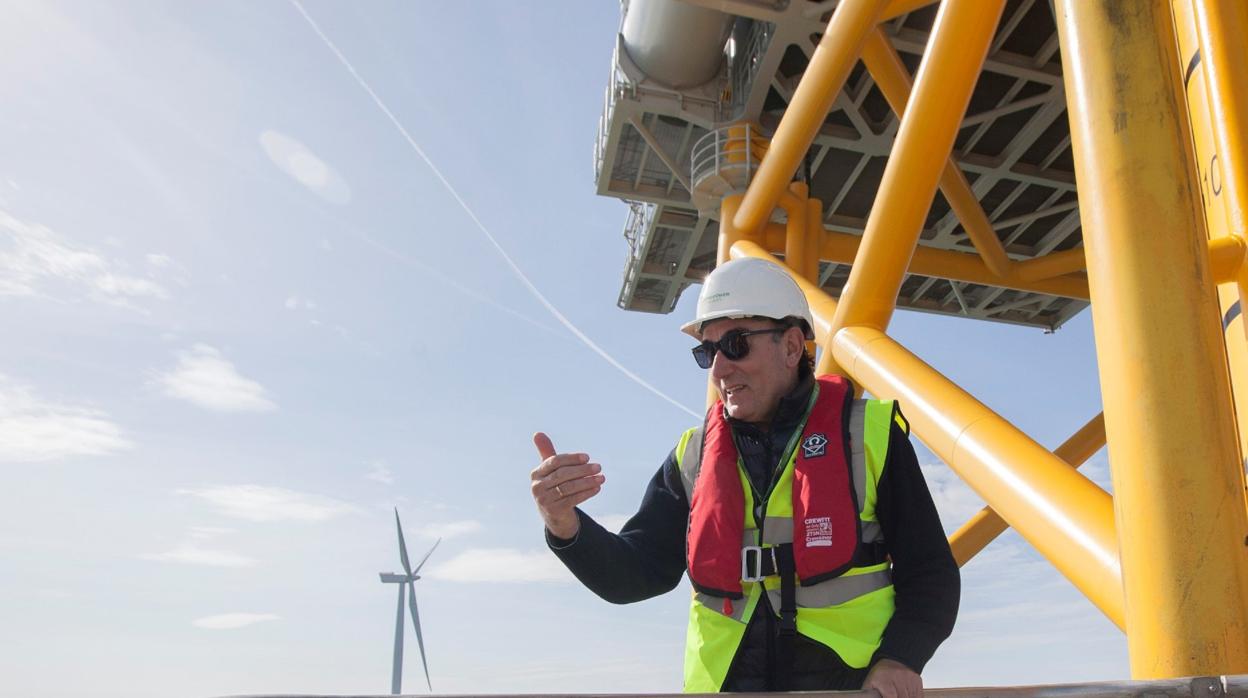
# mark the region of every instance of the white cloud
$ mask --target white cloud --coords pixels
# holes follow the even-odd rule
[[[151,280],[134,277],[122,276],[111,273],[106,273],[99,276],[95,281],[96,287],[107,294],[117,296],[128,296],[132,297],[149,296],[163,299],[168,298],[168,294],[163,287]]]
[[[437,538],[448,539],[466,535],[482,530],[484,526],[477,520],[463,520],[450,522],[429,524],[421,527],[417,530],[418,535],[432,539]]]
[[[377,461],[372,464],[369,471],[365,477],[370,480],[388,485],[393,484],[395,480],[392,470],[383,462]]]
[[[257,564],[255,559],[227,550],[218,550],[204,548],[194,543],[181,543],[169,552],[145,554],[138,556],[144,559],[165,562],[171,562],[196,565],[226,567],[248,567]]]
[[[608,530],[614,532],[618,533],[632,516],[631,514],[607,514],[609,515],[596,516],[592,518]]]
[[[428,576],[432,578],[457,582],[479,582],[495,584],[502,582],[559,582],[574,581],[572,575],[553,554],[545,550],[527,552],[504,548],[490,549],[476,549],[465,551],[454,558],[431,569]]]
[[[150,253],[144,256],[149,265],[160,268],[164,268],[169,266],[174,262],[168,255],[154,253]]]
[[[192,621],[192,625],[200,628],[217,630],[228,629],[236,629],[252,625],[260,622],[278,620],[281,616],[270,613],[260,613],[262,614],[236,612],[200,618]]]
[[[316,522],[328,520],[354,511],[355,507],[347,502],[320,495],[306,493],[275,487],[248,484],[244,485],[220,485],[203,488],[178,490],[178,494],[192,495],[211,505],[223,516],[253,521],[295,521]]]
[[[984,502],[956,473],[942,463],[921,465],[921,470],[926,481],[946,532],[950,533],[960,527],[972,516],[983,508]]]
[[[197,526],[191,528],[188,535],[193,539],[202,540],[210,540],[228,534],[237,532],[237,529],[218,527]]]
[[[0,241],[8,238],[8,248],[0,248],[0,294],[13,296],[66,295],[73,299],[84,294],[91,299],[124,305],[127,299],[146,298],[167,299],[169,295],[166,289],[154,279],[137,277],[123,273],[123,264],[105,257],[93,250],[67,241],[46,226],[26,223],[0,210]]]
[[[28,388],[14,383],[0,373],[0,462],[40,462],[75,456],[103,455],[132,447],[132,443],[123,435],[121,430],[103,411],[77,406],[52,403],[35,397]]]
[[[346,204],[351,200],[351,190],[343,178],[330,166],[317,156],[304,144],[284,134],[268,129],[260,135],[259,140],[263,149],[273,163],[281,170],[314,193],[331,203]]]
[[[140,559],[196,565],[225,567],[249,567],[257,564],[255,559],[228,550],[204,548],[202,543],[234,533],[236,529],[222,527],[196,526],[190,528],[187,534],[188,540],[182,542],[169,551],[161,553],[151,553],[139,555]]]
[[[197,344],[191,350],[180,352],[178,365],[172,370],[158,377],[167,395],[184,400],[205,408],[220,411],[269,411],[277,408],[261,384],[239,374],[233,363],[223,357],[219,350],[203,344]]]

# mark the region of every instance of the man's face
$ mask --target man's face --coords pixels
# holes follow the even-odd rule
[[[746,338],[750,350],[744,358],[734,361],[726,358],[722,352],[716,352],[710,371],[712,381],[719,393],[729,416],[742,421],[754,423],[766,423],[770,421],[782,397],[794,388],[796,381],[796,368],[803,355],[804,345],[800,329],[790,328],[782,334],[753,335]],[[766,330],[778,327],[777,323],[766,319],[753,318],[713,320],[702,329],[703,340],[718,341],[728,332],[734,330]]]

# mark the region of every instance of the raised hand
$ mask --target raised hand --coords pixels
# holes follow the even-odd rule
[[[576,506],[597,494],[605,481],[599,463],[590,463],[588,453],[557,453],[550,438],[545,433],[539,432],[532,437],[542,462],[531,472],[531,492],[547,528],[555,536],[562,539],[573,539],[579,530],[579,519],[575,511]]]

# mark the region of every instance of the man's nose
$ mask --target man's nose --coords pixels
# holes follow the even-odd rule
[[[718,379],[727,374],[731,369],[733,362],[726,358],[722,352],[717,351],[713,358],[710,373],[713,379]]]

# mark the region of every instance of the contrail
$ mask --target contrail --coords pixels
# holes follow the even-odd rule
[[[561,324],[579,339],[590,349],[634,382],[695,418],[700,419],[703,415],[687,407],[649,383],[623,365],[587,336],[541,293],[520,268],[409,133],[393,113],[357,71],[351,63],[313,19],[298,0],[289,0],[308,23],[312,29],[399,132],[409,145],[430,169],[491,244],[516,276],[529,291]]]

